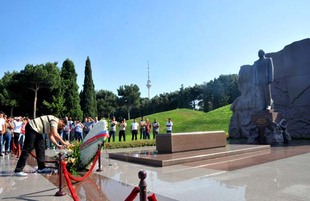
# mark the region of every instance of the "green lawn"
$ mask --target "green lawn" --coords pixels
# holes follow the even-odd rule
[[[147,117],[152,123],[155,117],[160,124],[160,133],[165,133],[166,131],[165,125],[168,118],[171,118],[173,123],[173,133],[191,132],[198,131],[207,131],[224,130],[228,135],[228,129],[230,118],[232,114],[232,111],[230,111],[230,105],[225,106],[207,113],[199,111],[196,111],[188,109],[177,109],[169,111],[154,114],[145,116],[145,120]],[[131,133],[130,129],[132,120],[127,121],[126,136],[126,141],[131,141]],[[117,129],[116,141],[118,141],[118,127]],[[137,118],[137,122],[139,122],[141,118]],[[139,133],[138,136],[139,139]],[[152,133],[151,136],[152,139]]]

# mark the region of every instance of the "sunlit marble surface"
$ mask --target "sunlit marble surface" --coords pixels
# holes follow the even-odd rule
[[[82,182],[73,183],[80,200],[124,200],[130,193],[133,188],[139,184],[138,172],[144,169],[147,173],[146,181],[148,190],[156,194],[158,200],[170,201],[175,200],[187,201],[190,200],[198,201],[205,200],[220,201],[233,200],[248,200],[252,201],[271,200],[282,200],[286,201],[297,200],[309,200],[310,194],[310,145],[302,145],[298,146],[278,147],[272,147],[270,153],[253,156],[249,155],[236,156],[213,160],[192,162],[183,164],[164,167],[153,167],[144,165],[109,159],[107,151],[102,151],[101,159],[102,163],[102,172],[93,172],[90,177]],[[36,173],[29,174],[28,178],[21,178],[12,176],[17,160],[11,156],[0,157],[0,200],[72,200],[70,193],[64,183],[63,191],[67,192],[67,196],[57,197],[53,196],[58,190],[58,175],[47,175],[43,176]],[[145,148],[135,148],[116,150],[108,150],[109,153],[116,152],[130,152],[142,150],[154,150],[155,146]],[[34,159],[29,158],[25,171],[34,172],[36,168]],[[54,151],[48,150],[46,155],[52,155]],[[140,200],[137,196],[136,200]]]

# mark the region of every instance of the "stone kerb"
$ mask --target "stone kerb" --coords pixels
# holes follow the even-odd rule
[[[164,134],[160,134],[156,136],[156,148],[159,154],[160,153],[171,153],[178,152],[195,150],[206,149],[210,148],[225,147],[227,143],[226,140],[226,133],[223,131],[209,131],[207,132],[198,132],[180,133]]]

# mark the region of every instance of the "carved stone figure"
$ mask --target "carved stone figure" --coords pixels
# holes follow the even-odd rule
[[[263,50],[259,50],[258,54],[259,58],[258,60],[254,62],[254,84],[257,88],[258,96],[259,94],[259,99],[256,99],[256,104],[257,110],[271,109],[271,94],[270,85],[273,81],[274,76],[273,71],[274,73],[273,67],[273,63],[272,58],[267,58],[265,57],[265,53]]]
[[[282,118],[286,120],[286,124],[285,133],[290,133],[282,140],[289,141],[290,136],[293,138],[310,138],[310,74],[310,38],[292,43],[284,47],[284,49],[278,52],[265,54],[263,51],[259,51],[259,59],[252,65],[242,65],[239,72],[239,89],[241,94],[230,107],[233,112],[229,127],[229,133],[230,137],[235,138],[245,137],[254,144],[256,137],[253,127],[255,127],[250,117],[258,111],[268,111],[274,114],[274,112],[278,114],[276,118],[272,120],[279,124]],[[279,141],[281,135],[276,135],[271,138],[267,137],[269,142]],[[271,106],[271,110],[264,110],[268,107]],[[251,132],[254,135],[251,137]]]
[[[229,132],[232,137],[236,138],[244,136],[248,137],[251,127],[253,127],[251,124],[251,115],[255,109],[255,100],[259,97],[257,97],[253,88],[254,78],[253,67],[250,65],[245,65],[240,67],[238,79],[238,88],[241,94],[233,103],[230,108],[233,112],[233,115],[231,119],[230,126],[230,132]]]

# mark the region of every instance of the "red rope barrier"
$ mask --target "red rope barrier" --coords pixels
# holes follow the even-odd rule
[[[151,195],[147,197],[148,201],[157,201],[157,199],[154,193],[151,194]]]
[[[73,174],[68,173],[69,178],[75,181],[80,181],[78,182],[82,181],[89,176],[92,172],[99,157],[100,153],[100,151],[98,151],[95,157],[92,165],[88,172],[83,176],[82,177],[78,177],[71,175]]]
[[[20,145],[18,148],[14,142],[13,140],[11,144],[12,153],[18,157],[19,157],[20,149]]]
[[[139,192],[140,194],[140,188],[138,187],[134,187],[134,189],[132,191],[124,201],[134,201],[134,200],[138,194]],[[157,201],[156,195],[153,193],[147,197],[148,201]]]
[[[134,201],[134,200],[140,191],[139,187],[134,187],[134,188],[128,196],[124,201]]]
[[[55,163],[58,161],[56,160],[47,160],[44,162],[49,163]],[[30,155],[36,159],[37,159],[36,155],[34,153],[30,152]]]
[[[62,162],[61,166],[62,164],[62,167],[64,176],[67,182],[68,187],[72,196],[74,200],[75,201],[79,201],[79,199],[76,193],[73,188],[71,181],[68,175],[68,172],[66,168],[66,163],[64,162]]]
[[[74,200],[75,201],[79,201],[79,199],[76,193],[73,188],[73,186],[70,179],[74,180],[75,181],[82,181],[89,176],[91,172],[92,172],[97,161],[100,155],[100,150],[98,150],[93,162],[93,163],[89,171],[82,177],[76,177],[70,174],[67,169],[66,167],[66,163],[65,162],[61,162],[62,167],[64,176],[66,180],[68,187],[72,196]]]

